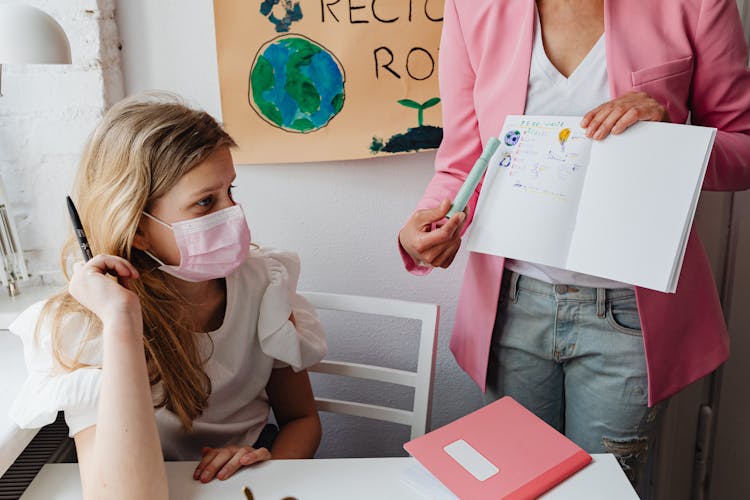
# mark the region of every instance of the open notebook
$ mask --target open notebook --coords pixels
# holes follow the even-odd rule
[[[675,292],[689,234],[716,132],[714,128],[640,121],[619,135],[611,135],[600,142],[586,138],[578,117],[512,115],[507,117],[500,138],[502,144],[490,161],[467,240],[469,251],[492,254],[570,270],[666,292]]]
[[[459,498],[475,500],[492,499],[522,500],[536,498],[592,461],[591,456],[510,397],[504,397],[493,403],[405,444],[404,448]]]

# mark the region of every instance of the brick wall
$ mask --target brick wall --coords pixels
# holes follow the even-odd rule
[[[119,51],[119,40],[114,18],[115,0],[28,0],[28,4],[38,7],[54,17],[66,32],[70,41],[73,65],[7,65],[3,67],[2,90],[4,95],[0,99],[0,172],[26,257],[29,271],[37,280],[63,282],[59,271],[59,249],[70,229],[64,199],[69,191],[83,144],[95,124],[109,105],[122,97],[124,93]]]

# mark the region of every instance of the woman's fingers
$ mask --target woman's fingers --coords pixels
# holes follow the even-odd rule
[[[581,127],[587,130],[587,136],[590,137],[589,132],[592,132],[596,130],[603,120],[603,118],[607,113],[609,103],[604,103],[585,114],[581,122]]]
[[[581,128],[587,129],[590,125],[593,119],[605,105],[606,103],[595,108],[584,115],[580,124]]]
[[[435,260],[450,246],[460,246],[461,233],[467,217],[466,211],[459,212],[442,224],[438,223],[443,221],[451,206],[451,200],[445,199],[439,206],[432,209],[419,210],[413,214],[409,221],[399,234],[399,240],[402,246],[415,262],[422,266],[436,266]]]
[[[418,229],[422,229],[431,226],[433,223],[438,222],[443,219],[450,209],[451,205],[451,201],[445,198],[437,207],[429,209],[424,209],[416,211],[413,216],[413,221]]]
[[[432,265],[435,267],[448,268],[452,263],[459,249],[461,244],[461,240],[460,239],[455,242],[453,242],[444,249],[441,253],[434,261]]]
[[[610,108],[608,113],[605,114],[597,129],[593,131],[591,137],[595,140],[602,140],[608,136],[612,128],[620,119],[620,118],[632,109],[626,103],[621,103],[615,105]]]
[[[451,218],[443,225],[431,231],[418,234],[416,240],[414,247],[421,254],[426,254],[435,247],[451,241],[455,238],[460,237],[460,233],[459,229],[465,217],[465,213],[461,212]]]
[[[448,247],[460,247],[461,235],[460,231],[462,224],[461,220],[466,214],[460,213],[450,220],[447,224],[428,233],[424,233],[419,236],[415,245],[419,259],[419,264],[423,266],[441,267],[437,259],[443,254]]]
[[[432,231],[421,234],[423,238],[429,239],[432,237],[439,240],[447,238],[448,239],[455,237],[457,231],[461,226],[465,218],[465,213],[459,212],[448,220],[443,224],[436,225]]]
[[[612,126],[611,131],[612,134],[617,135],[621,133],[641,119],[639,115],[639,108],[631,108],[619,118],[617,122]]]
[[[595,140],[601,140],[605,138],[611,133],[620,134],[638,121],[662,121],[669,122],[670,118],[667,109],[645,92],[631,92],[618,98],[603,104],[586,113],[581,121],[581,127],[586,129],[586,136]]]
[[[403,248],[412,258],[416,262],[423,264],[423,259],[421,253],[429,248],[430,240],[424,241],[423,236],[432,232],[439,227],[436,223],[442,220],[450,209],[450,200],[445,199],[437,208],[417,210],[409,219],[406,224],[399,233],[399,241]],[[437,235],[438,238],[446,232]]]
[[[603,125],[612,112],[621,112],[619,111],[614,111],[614,107],[609,103],[606,105],[602,106],[598,111],[591,119],[586,131],[586,137],[593,139],[598,139],[600,129],[601,131]]]

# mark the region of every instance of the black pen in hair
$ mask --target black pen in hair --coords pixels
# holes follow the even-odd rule
[[[83,255],[84,261],[88,261],[92,258],[92,254],[77,210],[70,196],[66,196],[67,205],[71,220],[77,240]]]

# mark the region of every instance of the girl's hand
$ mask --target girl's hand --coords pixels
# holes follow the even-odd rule
[[[467,216],[463,211],[452,217],[444,224],[433,229],[433,224],[443,220],[451,206],[451,201],[446,199],[437,207],[432,209],[418,210],[413,214],[399,233],[399,241],[406,251],[418,265],[447,268],[453,261],[461,245],[461,230]]]
[[[581,127],[587,129],[586,136],[598,140],[605,139],[610,133],[618,135],[638,121],[654,121],[671,122],[667,109],[645,92],[630,92],[622,96],[601,105],[586,114],[581,121]]]
[[[97,255],[86,263],[80,262],[75,263],[73,275],[69,284],[69,292],[77,301],[97,315],[103,322],[115,316],[125,314],[129,315],[140,314],[140,303],[137,296],[127,288],[130,280],[139,278],[138,271],[126,260],[120,257],[108,255]],[[117,277],[116,282],[111,276]]]
[[[205,447],[201,450],[202,458],[194,473],[193,478],[202,482],[206,483],[210,481],[215,477],[221,480],[227,479],[240,468],[255,463],[271,459],[271,453],[265,448],[256,449],[249,446],[230,446],[226,447],[218,448]]]

